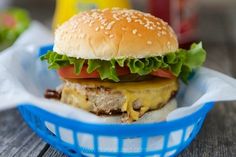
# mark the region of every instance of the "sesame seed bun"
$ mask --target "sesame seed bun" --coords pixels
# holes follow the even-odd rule
[[[94,10],[83,12],[74,16],[58,28],[55,33],[54,49],[57,53],[66,55],[72,57],[87,59],[96,59],[109,60],[113,58],[142,58],[153,56],[161,56],[177,50],[178,48],[178,43],[177,38],[171,27],[164,21],[149,14],[134,10],[114,8],[112,9],[98,10]]]

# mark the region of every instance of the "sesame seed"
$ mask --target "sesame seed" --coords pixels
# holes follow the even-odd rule
[[[152,23],[152,26],[155,28],[158,26],[154,24],[156,23]]]
[[[96,27],[95,31],[99,31],[100,28],[98,27]]]
[[[150,45],[152,44],[152,41],[147,41],[147,44]]]
[[[127,16],[125,14],[121,14],[123,15],[121,16],[125,18]]]
[[[73,27],[73,29],[75,29],[79,26],[75,24],[74,24]]]
[[[161,37],[161,33],[159,32],[157,33],[158,37]]]
[[[141,19],[137,19],[134,21],[142,25],[144,24]]]
[[[113,38],[114,36],[115,35],[111,34],[110,33],[109,38]]]
[[[167,42],[167,47],[170,49],[171,48],[170,41]]]
[[[124,27],[120,28],[124,31],[128,29]]]
[[[119,20],[121,20],[114,14],[113,13],[113,18],[118,21]]]
[[[110,34],[108,33],[110,32],[105,32],[106,35]]]
[[[99,19],[100,21],[104,19],[103,18],[102,16],[99,16]]]
[[[157,27],[158,30],[162,30],[162,28],[161,27]]]
[[[115,22],[116,21],[113,21],[111,22],[107,25],[106,30],[110,30]]]
[[[129,17],[127,17],[128,24],[129,23],[133,20]]]
[[[154,27],[150,26],[152,27],[149,27],[150,30],[154,30]]]
[[[166,35],[166,31],[162,30],[161,34],[162,32],[162,35]]]
[[[144,19],[147,23],[149,20],[148,18],[144,17]]]
[[[142,36],[139,32],[138,36],[141,37]]]
[[[135,29],[131,31],[133,32],[131,33],[136,34],[137,33],[137,29]]]

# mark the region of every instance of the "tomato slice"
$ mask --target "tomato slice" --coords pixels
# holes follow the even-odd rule
[[[71,79],[82,78],[100,78],[98,71],[93,71],[95,72],[89,73],[87,71],[87,65],[84,65],[81,70],[80,74],[76,74],[74,71],[74,66],[69,66],[63,67],[58,70],[58,74],[63,78]],[[168,78],[171,79],[176,77],[168,70],[166,70],[158,69],[158,70],[151,73],[151,75],[158,77]],[[117,66],[116,69],[116,73],[117,71],[118,76],[122,76],[130,74],[130,71],[128,67],[121,67]]]
[[[87,65],[84,65],[81,70],[80,74],[76,74],[74,71],[74,67],[73,66],[69,66],[63,67],[58,70],[58,74],[63,78],[73,78],[71,79],[76,78],[100,78],[100,76],[98,72],[99,71],[95,71],[91,73],[88,73],[87,70]],[[116,71],[118,75],[119,76],[126,75],[130,73],[129,68],[127,67],[118,67],[117,66]]]
[[[176,77],[171,73],[172,72],[168,70],[158,69],[158,70],[151,73],[151,75],[159,77],[167,78],[172,79]]]
[[[116,67],[116,71],[118,75],[118,76],[122,76],[130,74],[130,72],[129,68],[125,66],[126,67],[122,67],[118,66]]]

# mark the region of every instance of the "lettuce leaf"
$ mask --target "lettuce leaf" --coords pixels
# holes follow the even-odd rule
[[[135,58],[131,58],[113,59],[109,61],[94,59],[85,60],[83,59],[77,59],[73,57],[67,57],[66,55],[62,55],[55,52],[51,51],[41,57],[41,60],[47,60],[49,64],[49,69],[58,69],[63,66],[74,65],[75,73],[79,74],[82,68],[85,63],[87,64],[87,73],[91,73],[96,70],[98,71],[101,79],[107,79],[112,80],[116,82],[120,82],[118,76],[116,72],[116,66],[122,67],[127,66],[132,74],[137,74],[141,76],[147,75],[156,70],[161,69],[170,70],[176,77],[180,77],[186,84],[189,77],[193,70],[200,67],[204,62],[206,58],[206,51],[202,48],[202,44],[201,42],[197,44],[196,43],[192,44],[190,50],[180,49],[175,52],[169,53],[167,55],[163,56],[150,57],[139,59]]]

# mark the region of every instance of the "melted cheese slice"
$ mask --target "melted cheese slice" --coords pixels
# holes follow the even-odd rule
[[[178,88],[178,83],[177,79],[159,79],[158,77],[158,79],[146,81],[136,82],[127,82],[115,83],[102,81],[80,80],[69,80],[72,82],[76,82],[80,84],[82,86],[94,88],[101,87],[109,88],[113,91],[117,91],[122,93],[125,97],[125,102],[122,106],[121,110],[124,112],[127,112],[130,121],[137,120],[146,112],[150,110],[153,110],[158,109],[164,106],[169,100],[174,92],[176,92]],[[135,110],[133,106],[137,100],[140,105],[141,103],[141,107],[139,111]]]

